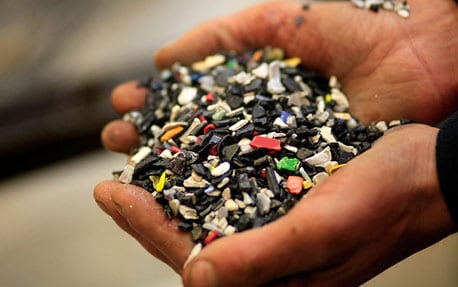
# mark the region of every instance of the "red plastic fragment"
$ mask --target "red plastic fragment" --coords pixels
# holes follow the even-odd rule
[[[181,152],[181,149],[176,146],[170,146],[170,150],[172,153],[176,153]]]
[[[266,170],[264,167],[260,172],[260,176],[263,178],[266,178]]]
[[[207,245],[214,241],[215,240],[219,238],[219,232],[217,230],[213,230],[209,232],[207,236],[206,236],[204,240],[204,244]]]
[[[270,150],[279,151],[281,150],[281,141],[276,139],[269,138],[262,136],[255,136],[251,142],[250,141],[250,146],[254,148],[262,148]]]
[[[204,134],[206,134],[211,130],[215,129],[216,128],[214,124],[209,124],[203,128],[205,129],[203,130]]]
[[[298,176],[289,176],[287,180],[287,182],[286,187],[289,192],[293,194],[300,194],[303,188],[303,183],[304,179],[302,177]]]
[[[218,155],[217,149],[217,145],[216,144],[212,146],[210,147],[212,148],[210,148],[208,153],[211,155],[216,156]]]
[[[205,99],[207,102],[211,102],[210,103],[214,101],[214,94],[210,92],[211,93],[208,93],[205,97]]]
[[[206,116],[203,116],[202,114],[198,116],[198,120],[199,118],[200,122],[204,122],[208,120],[204,117]]]

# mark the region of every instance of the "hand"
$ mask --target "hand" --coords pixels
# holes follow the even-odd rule
[[[443,1],[432,6],[428,1],[410,1],[413,11],[410,19],[405,20],[389,13],[375,15],[356,9],[347,3],[313,4],[310,11],[303,12],[297,3],[267,3],[232,16],[204,24],[156,55],[156,61],[159,67],[167,66],[177,60],[188,63],[220,50],[241,50],[269,45],[282,47],[288,54],[301,56],[306,66],[324,73],[338,75],[350,99],[353,113],[365,122],[373,120],[406,117],[433,124],[449,113],[458,104],[455,94],[457,87],[452,74],[457,64],[456,53],[457,9],[453,1]],[[207,247],[199,258],[226,258],[222,247],[241,251],[224,273],[219,274],[221,282],[238,285],[268,282],[278,277],[299,274],[313,278],[323,277],[324,282],[362,282],[409,254],[446,235],[449,231],[446,216],[437,216],[437,210],[446,211],[437,188],[417,190],[408,189],[394,180],[404,178],[392,177],[404,197],[387,200],[385,204],[394,208],[397,213],[390,219],[403,218],[408,222],[410,217],[396,206],[408,193],[414,198],[404,202],[407,207],[415,209],[423,196],[434,198],[437,203],[431,209],[424,207],[424,214],[436,214],[437,230],[406,228],[398,238],[400,243],[392,248],[368,250],[359,257],[344,253],[360,244],[368,234],[374,234],[375,221],[358,231],[360,238],[351,238],[353,247],[337,246],[334,251],[318,252],[322,240],[329,245],[336,240],[326,222],[326,218],[335,217],[345,222],[334,227],[347,226],[367,213],[356,208],[352,212],[350,207],[373,205],[369,198],[355,198],[350,194],[347,198],[361,200],[360,204],[348,205],[348,212],[339,217],[333,202],[339,193],[327,191],[343,174],[371,174],[365,165],[356,162],[376,160],[375,151],[370,151],[318,187],[289,214],[278,222],[294,222],[307,216],[307,211],[318,206],[333,206],[327,217],[323,214],[322,222],[309,219],[300,234],[315,229],[314,238],[297,237],[305,241],[288,249],[278,250],[278,246],[285,246],[280,240],[283,235],[267,236],[266,246],[274,246],[283,258],[278,258],[268,247],[264,250],[246,250],[252,237],[257,239],[278,227],[280,223],[275,223],[259,230],[255,230],[222,239]],[[181,273],[182,265],[192,246],[188,235],[177,231],[176,222],[166,221],[161,209],[147,192],[137,187],[110,182],[104,182],[96,187],[95,196],[102,208],[114,218],[117,223],[136,238],[151,253]],[[126,151],[138,140],[133,126],[118,121],[107,126],[102,135],[105,146],[116,151]],[[133,82],[117,88],[112,97],[114,108],[123,113],[144,103],[144,90],[136,88]],[[374,188],[373,183],[351,182],[355,178],[347,176],[344,194],[368,192],[381,195]],[[403,240],[418,234],[422,240],[397,258],[393,254],[405,247]],[[293,258],[299,247],[304,249],[305,265],[289,266],[284,262],[300,262]],[[350,268],[364,260],[384,260],[370,264],[364,274]],[[192,263],[184,274],[185,283],[199,278],[190,275],[189,270],[197,270]],[[304,21],[298,28],[293,23],[298,14],[304,14]],[[271,263],[282,268],[267,274]],[[236,270],[239,277],[231,279],[225,278]],[[383,138],[377,150],[383,145],[387,154],[389,147],[381,143],[389,141]],[[336,274],[320,272],[324,267],[333,270]],[[319,257],[314,265],[310,262],[312,254]],[[355,223],[354,229],[364,225],[364,221]],[[380,233],[385,235],[386,229],[381,224]],[[392,178],[385,173],[380,179]],[[381,164],[377,161],[370,165],[377,167]],[[433,170],[432,181],[438,181]],[[350,238],[352,233],[340,233]],[[435,165],[434,154],[430,164]],[[250,277],[255,271],[259,276]],[[380,214],[381,219],[391,222]],[[215,265],[219,271],[222,265]],[[253,265],[243,265],[254,261]]]
[[[343,84],[343,88],[350,100],[351,112],[364,122],[405,118],[428,124],[436,124],[454,111],[458,105],[458,84],[456,80],[458,63],[458,7],[452,0],[436,1],[433,6],[429,0],[410,0],[411,18],[403,19],[393,13],[382,11],[376,14],[356,8],[345,2],[313,3],[309,11],[302,11],[298,3],[283,1],[262,4],[233,15],[207,22],[191,31],[174,43],[160,50],[155,57],[156,66],[160,68],[168,67],[177,61],[187,64],[221,50],[234,50],[239,52],[249,48],[271,46],[283,48],[288,55],[301,57],[306,66],[327,75],[336,75]],[[105,127],[102,137],[105,146],[116,151],[126,151],[137,142],[137,133],[131,125],[117,121]],[[120,87],[114,91],[112,98],[114,108],[121,113],[143,105],[145,93],[132,82]],[[294,22],[298,15],[304,15],[304,22],[297,27]]]
[[[422,125],[409,125],[395,130],[380,139],[370,150],[353,160],[349,164],[315,187],[285,216],[266,226],[219,239],[207,246],[184,270],[183,277],[185,286],[257,286],[269,283],[273,286],[355,286],[369,279],[398,261],[452,233],[453,223],[440,193],[435,168],[435,144],[437,129]],[[172,266],[176,271],[181,273],[183,264],[193,245],[188,234],[178,231],[176,221],[169,221],[161,208],[149,193],[135,186],[111,182],[105,182],[98,185],[95,190],[96,198],[106,204],[103,208],[119,225],[136,238],[152,254]]]

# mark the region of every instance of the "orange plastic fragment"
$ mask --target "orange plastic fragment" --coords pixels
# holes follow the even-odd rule
[[[304,179],[302,177],[298,176],[289,176],[287,180],[287,184],[286,187],[289,192],[293,194],[300,194],[303,188],[303,183]]]
[[[257,50],[257,51],[253,53],[251,60],[254,62],[256,62],[260,61],[264,53],[264,51],[262,50]]]
[[[173,138],[182,132],[185,129],[181,126],[178,126],[168,131],[160,137],[161,142],[165,142]]]

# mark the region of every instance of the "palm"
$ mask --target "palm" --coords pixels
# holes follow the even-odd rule
[[[453,110],[458,101],[454,94],[458,88],[454,75],[458,63],[456,59],[456,36],[458,32],[458,10],[452,1],[436,1],[433,6],[428,0],[411,1],[412,16],[407,20],[385,11],[375,14],[371,12],[359,10],[348,3],[338,2],[312,5],[309,11],[302,11],[297,3],[287,2],[268,3],[225,18],[219,19],[212,24],[207,23],[183,37],[171,49],[159,52],[155,60],[160,67],[168,66],[177,60],[189,62],[219,50],[232,50],[241,51],[247,48],[255,48],[269,45],[283,48],[288,55],[301,57],[305,65],[324,73],[337,75],[343,83],[344,88],[351,100],[352,111],[364,122],[383,119],[388,120],[404,117],[431,124],[435,123]],[[299,15],[304,15],[304,21],[297,27],[293,20]]]

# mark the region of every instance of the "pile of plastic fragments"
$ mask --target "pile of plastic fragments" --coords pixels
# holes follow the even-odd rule
[[[382,135],[387,128],[386,122],[373,123],[367,127],[361,124],[348,112],[349,104],[335,77],[325,78],[303,68],[299,58],[284,59],[283,50],[267,48],[263,50],[247,52],[240,56],[230,53],[216,54],[190,66],[176,64],[169,70],[162,71],[160,80],[149,78],[140,83],[149,90],[144,108],[127,113],[123,118],[136,126],[140,134],[140,144],[135,149],[123,171],[113,173],[119,181],[136,185],[148,190],[164,208],[170,218],[176,217],[180,220],[179,228],[190,233],[197,250],[220,237],[267,224],[284,215],[316,184],[325,179],[353,158],[370,148],[372,142]],[[392,121],[389,126],[401,124]]]

